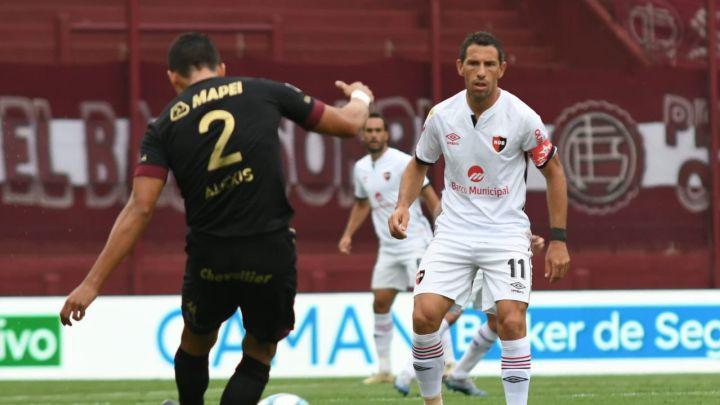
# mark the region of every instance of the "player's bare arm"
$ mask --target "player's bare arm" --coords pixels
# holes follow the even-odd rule
[[[82,320],[89,305],[94,301],[106,279],[130,252],[145,229],[151,218],[158,199],[164,185],[164,181],[156,178],[146,177],[135,177],[133,184],[133,190],[125,206],[116,219],[105,246],[83,281],[68,296],[60,313],[61,322],[65,325],[72,325],[71,318],[76,321]]]
[[[341,108],[326,105],[320,120],[313,130],[324,134],[345,137],[354,137],[363,126],[368,117],[369,109],[369,105],[373,99],[373,95],[371,90],[367,86],[360,82],[356,82],[349,84],[342,81],[335,82],[337,88],[342,91],[345,96],[350,98],[350,101]]]
[[[345,229],[338,244],[338,248],[341,253],[350,254],[352,246],[352,238],[354,234],[364,222],[368,216],[371,210],[370,204],[367,199],[356,199],[354,203]]]
[[[397,204],[395,210],[389,219],[389,229],[392,236],[398,239],[404,239],[407,237],[406,232],[409,220],[409,208],[419,195],[429,166],[421,164],[415,159],[411,159],[405,169],[402,176]]]
[[[547,185],[547,202],[549,211],[550,227],[565,230],[567,223],[567,191],[566,180],[562,166],[557,156],[551,159],[541,171],[546,179]],[[565,241],[557,240],[550,240],[545,261],[545,276],[552,283],[553,283],[563,278],[569,269],[570,258]]]
[[[441,212],[441,207],[440,200],[438,196],[432,186],[429,184],[421,189],[420,195],[421,199],[432,216],[433,224]]]

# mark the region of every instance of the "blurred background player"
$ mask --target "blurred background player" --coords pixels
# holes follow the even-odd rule
[[[569,267],[569,256],[566,245],[567,191],[564,173],[539,115],[519,99],[496,85],[507,67],[501,43],[489,33],[479,32],[470,35],[463,41],[456,64],[458,74],[464,78],[465,89],[437,105],[430,111],[416,149],[415,159],[410,162],[403,175],[397,207],[389,222],[392,235],[404,239],[410,218],[408,209],[417,197],[427,169],[443,155],[445,159],[445,188],[442,199],[443,211],[437,221],[435,235],[423,258],[418,271],[413,313],[413,346],[414,364],[420,390],[426,404],[442,404],[441,385],[444,364],[443,349],[438,332],[443,317],[454,304],[467,302],[472,283],[478,269],[483,272],[482,311],[497,315],[497,328],[502,346],[502,379],[507,405],[527,404],[531,366],[530,343],[526,336],[526,312],[531,288],[530,225],[525,211],[527,153],[546,179],[550,228],[550,241],[545,264],[545,275],[552,283],[564,277]],[[445,137],[450,132],[460,137],[456,142],[446,143]]]
[[[339,110],[307,96],[293,86],[268,80],[242,77],[225,77],[225,68],[214,44],[204,34],[188,33],[176,37],[168,53],[168,79],[178,94],[148,128],[143,140],[129,200],[117,218],[104,248],[84,280],[68,297],[60,313],[62,324],[71,325],[71,318],[80,321],[109,275],[130,252],[149,222],[170,169],[183,195],[188,229],[186,251],[188,255],[182,294],[183,329],[180,346],[175,357],[175,377],[181,404],[201,404],[208,385],[208,353],[215,343],[219,327],[240,308],[246,333],[242,343],[243,357],[222,394],[221,404],[257,404],[269,377],[270,364],[278,342],[294,328],[294,301],[296,290],[296,256],[294,235],[289,226],[293,211],[286,198],[277,127],[284,116],[315,132],[352,138],[365,122],[373,93],[361,83],[336,82],[337,87],[351,100]]]
[[[394,209],[397,198],[401,175],[407,164],[413,157],[388,146],[389,136],[387,123],[380,113],[371,113],[361,133],[361,140],[369,153],[356,162],[353,170],[355,200],[345,229],[338,244],[339,252],[350,255],[352,246],[352,237],[372,211],[373,226],[379,242],[379,248],[376,262],[372,275],[371,288],[373,293],[374,337],[379,366],[378,372],[364,380],[364,384],[370,384],[394,381],[390,357],[390,351],[393,334],[393,322],[390,310],[398,291],[405,291],[414,285],[414,277],[419,262],[432,236],[431,226],[423,214],[419,202],[414,203],[411,208],[411,215],[415,220],[408,230],[408,238],[404,240],[395,239],[390,235],[387,225],[388,219]],[[439,209],[439,198],[425,177],[420,194],[429,212],[435,214]],[[449,334],[443,333],[446,344],[450,344]],[[443,329],[447,331],[447,323],[443,322]],[[452,353],[452,347],[446,347],[448,353]]]
[[[478,329],[462,357],[446,376],[443,379],[445,386],[449,389],[463,393],[470,396],[487,396],[484,390],[478,389],[469,375],[472,369],[481,361],[484,356],[490,349],[497,339],[497,319],[495,315],[491,313],[487,313],[487,322],[483,323]],[[480,311],[482,307],[482,272],[478,272],[473,283],[473,289],[474,289],[472,306]],[[538,255],[543,249],[545,245],[545,240],[541,237],[533,234],[531,244],[531,248],[533,256]]]

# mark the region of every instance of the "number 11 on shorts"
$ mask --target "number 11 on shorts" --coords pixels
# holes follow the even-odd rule
[[[518,263],[517,264],[520,268],[520,277],[521,279],[525,279],[525,260],[523,259],[519,259],[517,260],[513,259],[509,259],[508,262],[507,262],[510,268],[510,274],[511,278],[515,278],[517,277],[516,272],[516,262]]]

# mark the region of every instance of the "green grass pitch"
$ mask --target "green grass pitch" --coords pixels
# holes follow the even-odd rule
[[[720,404],[720,374],[694,374],[689,375],[580,376],[576,377],[533,377],[529,404],[535,405],[590,404],[636,405],[653,404]],[[165,399],[177,397],[173,380],[153,381],[0,381],[0,404],[159,404]],[[422,404],[416,385],[412,386],[410,396],[402,397],[388,384],[372,386],[363,386],[360,378],[288,379],[272,379],[263,396],[281,392],[293,393],[307,399],[311,405],[322,404]],[[487,391],[489,396],[483,399],[465,397],[461,394],[444,391],[445,403],[449,405],[458,404],[504,405],[502,388],[500,378],[476,378],[477,385]],[[213,380],[206,394],[206,404],[218,404],[225,381]]]

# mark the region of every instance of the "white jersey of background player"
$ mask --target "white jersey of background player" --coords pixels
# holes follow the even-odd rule
[[[408,208],[416,198],[429,164],[436,162],[442,153],[445,158],[445,188],[443,192],[442,215],[438,218],[435,237],[424,256],[418,271],[413,313],[413,346],[414,364],[421,393],[427,404],[442,404],[441,379],[444,360],[438,331],[442,318],[453,305],[466,303],[477,271],[482,271],[482,310],[497,314],[497,328],[502,347],[502,378],[506,401],[510,405],[527,404],[530,376],[530,343],[526,336],[525,318],[531,285],[530,234],[529,221],[523,210],[525,202],[525,167],[528,156],[546,178],[551,233],[545,268],[551,282],[563,277],[569,267],[569,257],[565,243],[567,197],[564,173],[539,116],[515,96],[496,86],[507,66],[501,44],[490,33],[478,32],[468,36],[462,45],[460,57],[456,62],[458,72],[465,80],[465,90],[437,105],[429,115],[416,150],[416,159],[409,164],[403,175],[397,207],[389,222],[392,235],[403,239],[410,219]]]
[[[390,350],[393,332],[392,316],[390,309],[398,291],[405,291],[414,285],[414,279],[418,264],[432,237],[431,228],[417,201],[409,209],[414,223],[408,228],[408,239],[399,240],[392,237],[387,226],[387,222],[394,209],[397,198],[401,175],[412,157],[387,145],[389,136],[386,122],[380,114],[372,113],[365,124],[361,138],[369,153],[356,162],[353,173],[356,200],[352,208],[346,228],[337,246],[342,253],[350,254],[353,235],[371,212],[375,232],[379,241],[379,252],[373,272],[371,286],[374,298],[373,306],[374,316],[374,337],[379,363],[379,372],[364,380],[366,384],[385,382],[393,382],[394,378],[391,373]],[[426,177],[423,181],[421,194],[430,212],[439,211],[439,200]],[[445,338],[448,345],[450,338]]]

